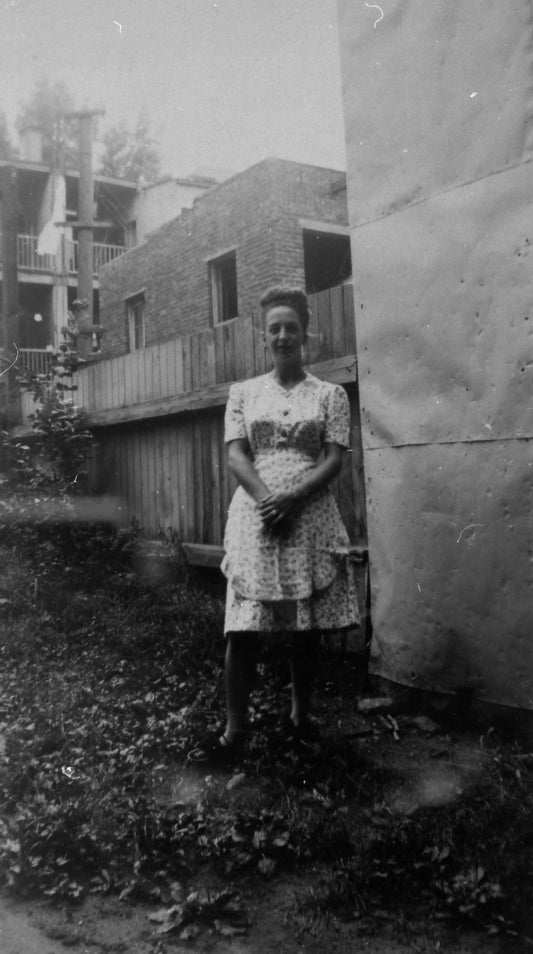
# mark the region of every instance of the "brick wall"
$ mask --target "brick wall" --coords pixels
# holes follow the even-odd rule
[[[224,252],[235,249],[236,257],[239,315],[244,316],[258,310],[258,300],[265,287],[274,282],[286,282],[304,286],[304,275],[301,218],[347,225],[345,176],[337,171],[272,159],[267,159],[226,181],[197,200],[192,208],[151,234],[144,243],[118,258],[103,269],[100,276],[101,320],[106,330],[103,344],[106,354],[117,355],[126,351],[125,299],[143,291],[145,298],[146,346],[212,326],[208,261]]]

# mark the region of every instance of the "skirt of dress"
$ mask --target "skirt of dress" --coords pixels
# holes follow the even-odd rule
[[[353,567],[346,559],[340,563],[338,572],[332,583],[324,589],[312,593],[309,597],[296,600],[285,600],[269,601],[246,599],[236,592],[228,582],[225,619],[224,634],[247,632],[261,634],[276,635],[305,631],[326,633],[359,627],[359,616]]]
[[[306,631],[337,631],[358,626],[359,618],[354,568],[348,558],[349,539],[330,489],[326,488],[309,498],[293,513],[287,525],[281,532],[272,534],[264,527],[257,505],[242,487],[238,487],[230,504],[224,542],[226,552],[221,568],[228,581],[225,624],[225,633],[246,632],[277,634]],[[297,451],[284,451],[256,456],[254,463],[263,480],[272,490],[297,484],[303,474],[314,467],[316,462]]]

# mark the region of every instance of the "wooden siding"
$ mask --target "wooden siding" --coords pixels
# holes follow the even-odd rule
[[[90,467],[92,490],[118,496],[118,521],[127,526],[134,518],[149,537],[173,528],[185,542],[221,546],[227,509],[236,484],[227,467],[223,428],[224,407],[230,382],[266,372],[268,363],[259,322],[239,318],[195,335],[181,337],[141,351],[93,364],[77,373],[78,401],[87,408],[98,441]],[[339,286],[312,297],[312,319],[306,357],[307,367],[318,376],[346,385],[351,407],[351,450],[333,489],[353,544],[366,543],[366,527],[355,351],[352,288]]]

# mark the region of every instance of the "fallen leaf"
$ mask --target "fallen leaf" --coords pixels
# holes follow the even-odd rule
[[[227,790],[231,790],[238,786],[246,777],[245,773],[240,772],[242,773],[238,773],[230,778],[226,786]]]

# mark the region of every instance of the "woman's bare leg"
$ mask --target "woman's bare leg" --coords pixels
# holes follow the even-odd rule
[[[291,661],[292,693],[292,701],[291,718],[295,726],[300,725],[306,721],[309,715],[311,700],[317,669],[320,645],[320,634],[299,633],[293,635]]]
[[[227,721],[224,737],[228,743],[232,743],[238,735],[245,730],[247,712],[250,694],[256,670],[257,648],[256,640],[253,634],[234,634],[228,635],[225,659],[225,681],[226,691]]]

